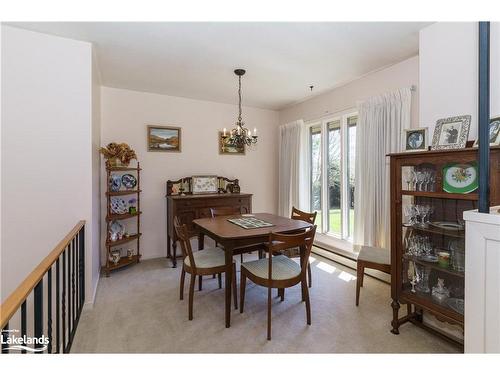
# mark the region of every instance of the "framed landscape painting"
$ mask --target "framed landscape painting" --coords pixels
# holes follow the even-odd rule
[[[229,144],[229,142],[222,137],[223,133],[223,132],[219,131],[218,133],[219,145],[219,154],[224,155],[245,155],[245,144],[240,147],[234,146]]]
[[[177,127],[171,127],[148,125],[147,128],[147,143],[148,151],[173,152],[181,152],[181,128]]]

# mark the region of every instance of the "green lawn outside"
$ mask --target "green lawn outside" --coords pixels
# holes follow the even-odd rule
[[[335,233],[337,234],[341,234],[341,209],[331,209],[329,212],[329,221],[330,225],[329,228],[329,232]],[[353,224],[354,220],[354,210],[350,208],[349,219],[350,223],[349,224],[350,231],[352,235]],[[316,211],[318,212],[315,223],[320,230],[322,224],[322,220],[321,211]]]

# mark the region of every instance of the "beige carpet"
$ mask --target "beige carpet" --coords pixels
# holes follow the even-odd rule
[[[138,265],[113,273],[110,278],[101,277],[94,308],[83,311],[72,349],[73,353],[239,353],[274,353],[417,352],[435,353],[458,352],[457,348],[437,337],[411,324],[402,325],[398,336],[389,333],[392,310],[390,309],[390,286],[366,275],[361,294],[360,306],[356,308],[354,303],[355,289],[355,271],[314,255],[313,270],[313,286],[310,290],[312,309],[312,326],[306,326],[305,305],[301,301],[300,286],[287,289],[285,302],[281,302],[276,297],[273,305],[273,338],[270,342],[266,340],[266,316],[267,290],[248,281],[244,314],[232,309],[232,327],[226,330],[224,322],[224,290],[219,288],[216,279],[206,278],[201,293],[196,288],[194,299],[194,321],[188,321],[186,285],[184,302],[178,299],[180,268],[173,269],[167,259],[147,260]],[[247,260],[254,259],[255,255],[248,255]]]

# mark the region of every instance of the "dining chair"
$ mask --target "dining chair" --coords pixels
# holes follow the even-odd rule
[[[224,216],[239,215],[243,212],[237,207],[219,207],[217,208],[210,208],[212,218]],[[259,260],[263,257],[264,245],[252,245],[249,246],[242,247],[233,249],[233,254],[236,255],[240,254],[240,260],[243,264],[243,253],[250,253],[254,251],[258,251]],[[217,247],[217,242],[216,245]]]
[[[306,274],[307,266],[316,230],[316,225],[301,233],[293,234],[279,234],[272,232],[269,236],[269,257],[253,261],[242,263],[241,268],[240,295],[240,313],[243,313],[245,296],[246,278],[258,285],[268,288],[268,310],[267,339],[271,341],[271,322],[272,288],[283,289],[288,288],[301,283],[302,299],[306,305],[306,314],[307,324],[311,326],[311,313],[309,293],[306,278]],[[299,247],[301,251],[300,264],[288,257],[282,254],[274,256],[272,254],[294,247]]]
[[[390,251],[387,249],[365,246],[356,246],[355,249],[359,251],[357,261],[357,270],[356,293],[356,306],[360,305],[359,304],[360,289],[363,285],[364,273],[365,268],[375,269],[385,273],[391,274],[391,266]]]
[[[183,264],[181,272],[180,287],[180,300],[183,300],[185,276],[187,272],[191,275],[190,279],[189,294],[189,305],[188,309],[189,320],[193,320],[193,304],[194,290],[196,275],[200,276],[207,275],[219,275],[219,288],[223,287],[221,277],[222,273],[226,273],[227,278],[228,269],[225,263],[225,254],[223,250],[217,247],[213,248],[208,248],[195,252],[192,251],[189,233],[186,225],[181,223],[177,216],[174,219],[174,225],[181,247],[183,259]],[[232,269],[232,287],[234,290],[234,301],[235,309],[238,309],[236,285],[236,267],[233,260]]]
[[[309,223],[314,224],[317,215],[316,211],[312,213],[302,211],[292,206],[291,219],[296,220],[301,220]],[[300,256],[300,249],[297,247],[293,248],[287,249],[282,252],[282,253],[287,256],[291,258],[296,258]],[[312,287],[312,275],[311,266],[308,261],[307,267],[307,271],[308,283],[309,287]],[[282,299],[284,298],[284,295],[281,295]],[[283,291],[279,292],[282,293]]]

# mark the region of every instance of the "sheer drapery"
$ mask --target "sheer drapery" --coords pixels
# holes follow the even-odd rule
[[[390,197],[389,158],[385,156],[389,153],[401,151],[404,144],[404,130],[410,128],[411,94],[410,88],[403,88],[393,92],[374,97],[358,104],[358,117],[356,145],[356,158],[355,179],[356,183],[355,194],[354,232],[353,237],[354,244],[386,248],[390,248]]]
[[[286,217],[290,216],[292,205],[305,211],[307,208],[307,158],[304,152],[306,134],[304,120],[297,120],[279,127],[279,179],[278,202],[278,214]]]

